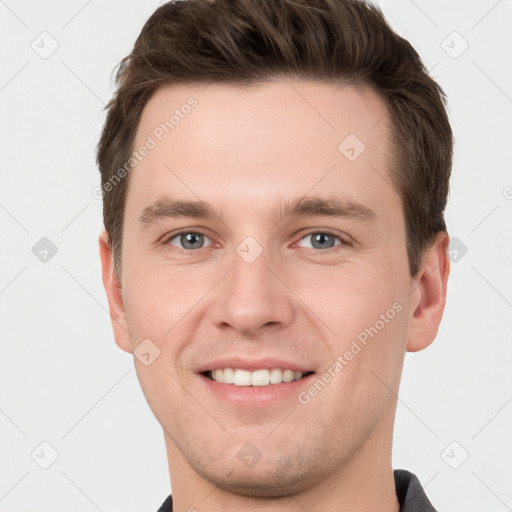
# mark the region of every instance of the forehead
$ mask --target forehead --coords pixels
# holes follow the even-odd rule
[[[231,141],[230,156],[237,147],[241,150],[239,157],[254,156],[250,149],[257,148],[256,140],[251,147],[239,148],[235,143],[244,138],[248,130],[261,137],[279,130],[279,145],[296,140],[298,136],[305,135],[312,144],[325,138],[335,143],[349,133],[356,133],[364,144],[385,143],[387,124],[387,108],[383,101],[369,86],[361,85],[357,86],[287,78],[277,78],[270,81],[246,85],[237,85],[213,83],[209,84],[174,84],[160,87],[148,101],[143,111],[137,132],[137,142],[143,142],[140,138],[155,131],[158,137],[158,126],[162,123],[163,137],[172,132],[181,144],[187,139],[201,139],[201,150],[220,155],[225,153],[224,148],[218,145],[218,140],[224,135]],[[303,156],[311,147],[307,146],[296,156]],[[228,130],[238,126],[241,131],[234,132]],[[200,122],[194,122],[194,118],[200,118]]]
[[[136,190],[141,203],[151,201],[161,194],[164,181],[169,192],[200,196],[211,195],[215,189],[220,198],[243,191],[245,201],[256,200],[271,188],[278,195],[302,195],[315,188],[315,192],[332,191],[342,185],[347,197],[361,195],[363,188],[367,197],[394,194],[388,169],[390,159],[388,110],[382,99],[369,87],[327,83],[287,78],[281,78],[246,86],[226,84],[175,84],[160,87],[145,105],[133,145],[136,152],[145,145],[152,147],[131,172],[129,189]]]

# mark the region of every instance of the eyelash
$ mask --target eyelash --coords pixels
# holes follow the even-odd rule
[[[343,239],[338,235],[331,231],[327,229],[325,230],[313,230],[305,234],[300,238],[299,242],[303,240],[309,236],[316,234],[323,234],[331,236],[338,239],[341,243],[326,249],[305,248],[320,252],[327,252],[341,246],[347,246],[351,245],[349,242]],[[190,234],[201,235],[207,238],[211,238],[204,233],[200,231],[196,231],[188,229],[185,229],[174,233],[169,236],[165,237],[162,243],[165,246],[170,245],[170,241],[184,234]],[[198,249],[182,249],[177,247],[175,248],[183,252],[195,252],[208,247],[202,247]]]

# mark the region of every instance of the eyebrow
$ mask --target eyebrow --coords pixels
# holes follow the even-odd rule
[[[368,222],[374,222],[377,217],[375,212],[368,207],[354,201],[333,197],[328,198],[314,197],[303,197],[292,201],[288,200],[278,202],[272,210],[272,215],[281,219],[286,218],[293,218],[323,216],[327,217],[352,219]],[[169,218],[203,218],[222,217],[217,215],[211,205],[204,201],[194,201],[172,200],[168,198],[161,198],[143,210],[138,219],[140,227],[145,228],[158,221]]]

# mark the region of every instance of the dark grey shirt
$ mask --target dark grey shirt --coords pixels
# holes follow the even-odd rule
[[[394,475],[396,492],[400,507],[400,512],[437,512],[428,499],[417,477],[408,471],[404,470],[394,470]],[[169,496],[157,512],[173,512],[172,496]]]

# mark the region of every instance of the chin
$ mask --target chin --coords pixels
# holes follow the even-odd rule
[[[314,485],[320,479],[314,470],[300,471],[291,467],[284,471],[280,468],[273,467],[266,470],[261,468],[257,471],[251,469],[242,471],[234,470],[222,479],[222,472],[211,474],[204,474],[203,477],[216,485],[219,489],[239,496],[259,498],[284,498],[289,496],[306,490]],[[312,479],[312,475],[316,476]]]
[[[317,484],[329,475],[334,470],[335,462],[324,453],[312,452],[307,450],[294,454],[286,453],[265,455],[251,467],[245,467],[237,457],[234,463],[224,458],[204,464],[204,460],[199,462],[192,468],[206,480],[219,489],[239,496],[259,498],[285,498],[291,495],[305,491]]]

